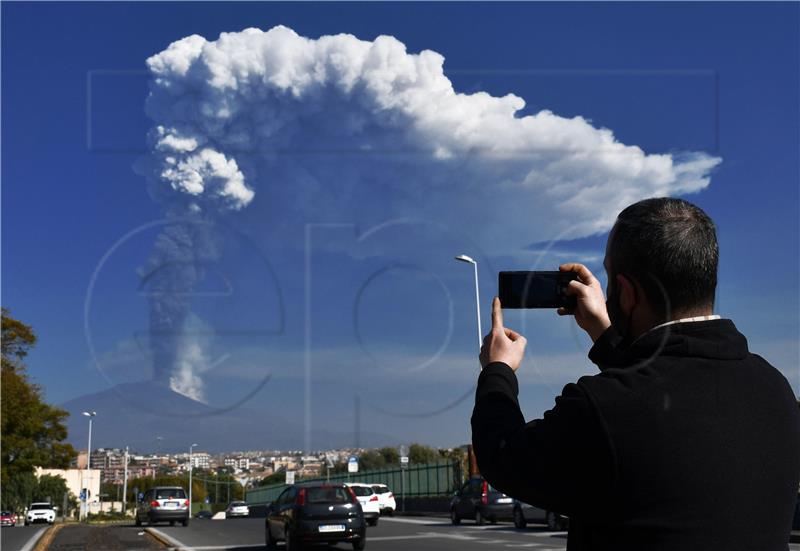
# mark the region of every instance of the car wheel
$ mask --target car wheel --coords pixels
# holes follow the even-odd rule
[[[373,518],[367,520],[368,525],[373,527],[377,525],[378,523],[378,518]]]
[[[485,519],[483,515],[480,510],[481,509],[477,509],[475,515],[475,519],[476,525],[477,525],[481,526],[485,524]]]
[[[141,527],[142,525],[141,519],[140,519],[138,515],[135,518],[135,526],[137,527]]]
[[[287,525],[284,531],[285,533],[285,547],[287,551],[299,551],[302,547],[302,543],[293,535],[292,535],[290,527]]]
[[[169,521],[169,525],[172,526],[176,525],[175,524],[175,521]]]
[[[558,515],[554,512],[548,511],[546,515],[546,523],[549,530],[554,531],[561,531],[561,524],[559,521]]]
[[[277,542],[273,537],[269,528],[268,523],[265,528],[265,536],[266,548],[269,550],[273,550],[277,548]]]
[[[492,524],[496,524],[498,521],[496,517],[492,517],[488,519],[491,525]]]
[[[515,527],[519,529],[523,529],[527,526],[527,522],[522,512],[521,508],[515,508],[513,514],[513,518]]]
[[[365,549],[366,541],[366,531],[362,530],[360,537],[352,542],[352,544],[354,551],[361,551]]]
[[[187,527],[189,523],[189,519],[185,519],[181,521],[181,523],[183,527]]]
[[[452,525],[459,525],[461,521],[461,520],[456,511],[455,508],[451,508],[450,516]]]

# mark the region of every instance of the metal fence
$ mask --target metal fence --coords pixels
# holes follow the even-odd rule
[[[462,477],[461,468],[458,461],[443,462],[411,465],[406,469],[395,467],[380,469],[349,474],[344,473],[323,477],[299,480],[297,482],[323,482],[327,480],[338,483],[347,482],[356,482],[374,484],[386,484],[398,498],[404,490],[405,497],[421,497],[450,495],[461,485]],[[248,490],[244,498],[249,505],[265,505],[273,501],[287,486],[282,483]]]

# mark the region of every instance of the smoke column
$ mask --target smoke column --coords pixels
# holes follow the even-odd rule
[[[408,214],[463,228],[463,220],[485,220],[487,212],[503,213],[502,220],[475,226],[473,238],[491,250],[499,243],[511,250],[554,237],[575,238],[606,231],[621,208],[639,198],[694,193],[708,186],[710,173],[721,159],[699,152],[647,155],[640,147],[619,143],[610,129],[594,127],[583,117],[563,118],[547,110],[518,117],[526,102],[512,93],[498,98],[485,92],[457,93],[444,71],[444,56],[429,50],[409,54],[401,41],[387,35],[368,42],[346,34],[309,39],[282,25],[265,31],[255,28],[222,34],[213,42],[195,34],[179,40],[146,61],[151,77],[146,113],[155,122],[149,136],[150,152],[135,168],[148,179],[150,194],[163,205],[168,217],[207,220],[253,208],[259,220],[275,220],[274,232],[284,231],[279,220],[309,221],[342,218],[373,222]],[[210,235],[178,222],[159,236],[145,273],[151,278],[150,317],[156,378],[189,396],[202,398],[201,355],[179,336],[191,313],[190,292],[202,278],[202,264],[218,257],[219,246]],[[366,197],[381,199],[363,206]]]

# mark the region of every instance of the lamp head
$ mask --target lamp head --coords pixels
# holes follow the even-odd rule
[[[455,257],[455,261],[456,260],[472,264],[476,264],[476,261],[474,260],[470,257],[462,254]]]
[[[85,411],[81,413],[83,414],[83,415],[91,418],[97,415],[95,411],[92,411],[90,412]]]

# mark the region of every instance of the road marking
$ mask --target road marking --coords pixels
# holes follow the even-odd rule
[[[48,528],[42,528],[33,534],[33,535],[19,551],[31,551],[43,534]]]
[[[437,521],[426,520],[405,518],[381,518],[381,522],[393,522],[414,524],[423,525],[438,525],[447,524],[448,520],[444,519]]]

